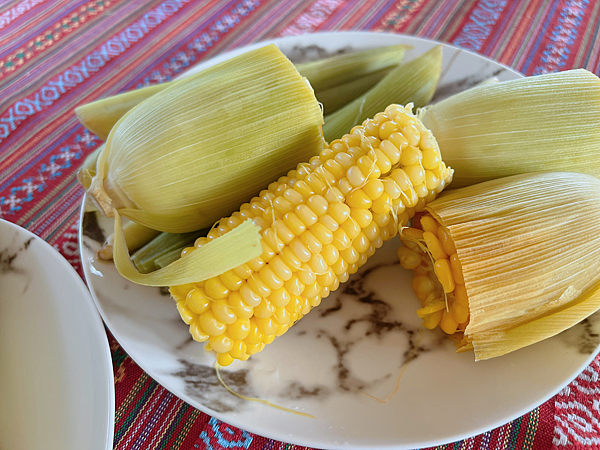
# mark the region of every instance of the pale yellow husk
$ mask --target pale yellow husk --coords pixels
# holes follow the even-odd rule
[[[234,268],[262,254],[260,228],[251,221],[246,221],[230,232],[216,239],[199,249],[173,262],[166,267],[147,274],[140,273],[131,261],[123,231],[120,214],[116,213],[115,218],[114,255],[114,262],[117,269],[122,276],[135,283],[148,286],[161,286],[187,284],[201,281],[214,277]]]
[[[470,322],[464,333],[472,340],[477,361],[501,355],[550,337],[574,325],[600,308],[600,180],[587,174],[558,173],[524,174],[490,181],[458,190],[447,191],[425,208],[451,233],[463,271],[470,307]]]
[[[308,160],[324,147],[321,134],[322,114],[311,88],[285,56],[274,46],[267,46],[244,54],[207,69],[145,100],[122,117],[110,133],[105,149],[99,156],[96,173],[89,191],[105,214],[110,217],[116,211],[134,221],[157,230],[179,233],[202,229],[229,214],[299,162]]]
[[[426,127],[432,131],[438,142],[446,163],[456,170],[452,188],[461,187],[496,178],[535,171],[569,171],[586,173],[600,178],[600,78],[584,69],[579,69],[478,86],[423,109],[420,116]]]

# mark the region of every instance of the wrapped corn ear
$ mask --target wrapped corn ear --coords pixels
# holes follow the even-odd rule
[[[267,185],[270,180],[284,174],[290,167],[319,153],[323,145],[320,127],[323,118],[311,88],[285,56],[273,45],[249,52],[205,70],[147,99],[125,115],[111,132],[105,147],[98,159],[96,173],[88,190],[109,218],[116,211],[136,222],[161,231],[186,232],[204,228],[233,211],[241,202]]]
[[[571,171],[600,176],[600,79],[594,74],[583,69],[573,70],[478,86],[422,109],[420,116],[424,123],[435,135],[447,163],[456,170],[453,188],[471,185],[486,180],[523,173],[542,171]]]
[[[171,286],[170,291],[184,322],[189,325],[192,337],[217,353],[217,362],[225,367],[235,359],[243,360],[260,351],[307,313],[359,269],[383,242],[396,235],[399,225],[406,225],[416,211],[421,211],[451,180],[453,171],[442,162],[435,139],[421,124],[408,106],[392,105],[325,148],[321,153],[277,180],[228,218],[223,220],[205,237],[199,238],[193,247],[184,250],[184,258],[197,252],[236,231],[241,223],[251,220],[260,227],[262,253],[246,263],[199,283]]]
[[[153,285],[164,285],[202,280],[203,276],[232,268],[254,257],[260,245],[257,227],[251,224],[244,225],[226,240],[232,248],[224,249],[217,239],[203,258],[199,254],[184,258],[165,268],[149,274],[140,274],[130,262],[120,227],[122,216],[155,230],[182,233],[205,228],[230,213],[242,203],[299,162],[318,154],[323,147],[321,110],[309,85],[292,64],[275,46],[271,45],[241,55],[207,69],[174,85],[142,102],[123,116],[111,131],[103,151],[98,158],[95,175],[88,191],[104,214],[115,219],[114,260],[119,272],[131,281]],[[209,252],[217,261],[208,259]]]
[[[444,332],[456,336],[462,349],[474,347],[476,360],[480,360],[502,355],[550,337],[574,325],[596,311],[600,306],[600,180],[588,175],[573,173],[540,173],[519,175],[490,181],[457,190],[448,191],[427,206],[423,214],[413,219],[413,227],[401,231],[402,246],[399,250],[401,265],[414,271],[413,288],[423,307],[417,311],[427,328],[440,327]]]

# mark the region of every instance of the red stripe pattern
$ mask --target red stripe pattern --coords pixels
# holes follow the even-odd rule
[[[72,113],[75,106],[122,91],[169,80],[193,64],[226,50],[268,38],[334,30],[367,30],[410,34],[446,42],[489,56],[529,76],[582,66],[600,74],[600,2],[589,0],[281,0],[213,0],[200,2],[188,0],[24,0],[0,2],[0,217],[27,228],[52,244],[81,273],[77,242],[78,210],[83,193],[76,181],[76,168],[100,143],[79,124]],[[127,355],[109,333],[114,366],[116,396],[115,449],[296,449],[294,445],[277,442],[236,429],[190,407],[150,379]],[[481,435],[439,447],[446,449],[591,449],[600,447],[600,359],[596,360],[570,385],[551,400],[517,420]]]

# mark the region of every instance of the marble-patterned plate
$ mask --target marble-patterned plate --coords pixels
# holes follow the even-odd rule
[[[193,342],[166,290],[135,285],[121,278],[112,265],[98,261],[94,255],[104,237],[111,232],[112,222],[82,209],[82,257],[89,286],[106,324],[130,356],[154,379],[193,406],[229,424],[276,440],[320,448],[420,448],[454,441],[497,427],[523,414],[550,398],[585,368],[599,348],[598,315],[552,339],[496,359],[475,363],[472,353],[455,354],[454,345],[438,333],[419,329],[420,321],[414,312],[419,304],[411,289],[412,272],[400,270],[395,252],[399,241],[393,240],[380,249],[362,269],[284,335],[246,362],[237,361],[222,372],[225,382],[237,392],[315,416],[310,418],[241,399],[228,392],[218,381],[213,368],[214,356],[205,352],[202,345]],[[292,59],[296,60],[401,43],[413,46],[406,58],[414,58],[438,43],[404,36],[372,33],[342,32],[281,38],[273,41]],[[505,80],[521,77],[518,73],[480,56],[444,44],[444,66],[437,98],[459,91],[492,77]],[[190,73],[255,46],[221,55],[192,69]],[[249,435],[223,436],[243,447]]]
[[[0,448],[4,450],[32,450],[36,449],[59,450],[108,450],[113,448],[114,408],[114,384],[111,356],[105,329],[87,288],[72,266],[52,247],[40,238],[18,226],[0,219]]]

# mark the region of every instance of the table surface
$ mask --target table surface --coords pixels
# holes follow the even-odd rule
[[[600,0],[251,0],[218,1],[182,0],[0,0],[0,217],[24,227],[51,243],[82,275],[77,239],[79,209],[83,192],[76,179],[76,170],[86,156],[99,145],[99,140],[79,124],[72,110],[77,106],[115,93],[169,80],[196,63],[233,48],[274,37],[335,30],[364,30],[408,34],[446,42],[487,56],[528,75],[583,67],[600,74]],[[272,440],[230,427],[184,403],[142,372],[107,331],[113,358],[116,400],[114,449],[294,449],[300,447]],[[600,366],[598,357],[577,379],[555,397],[519,419],[481,435],[439,447],[445,449],[600,448]]]

